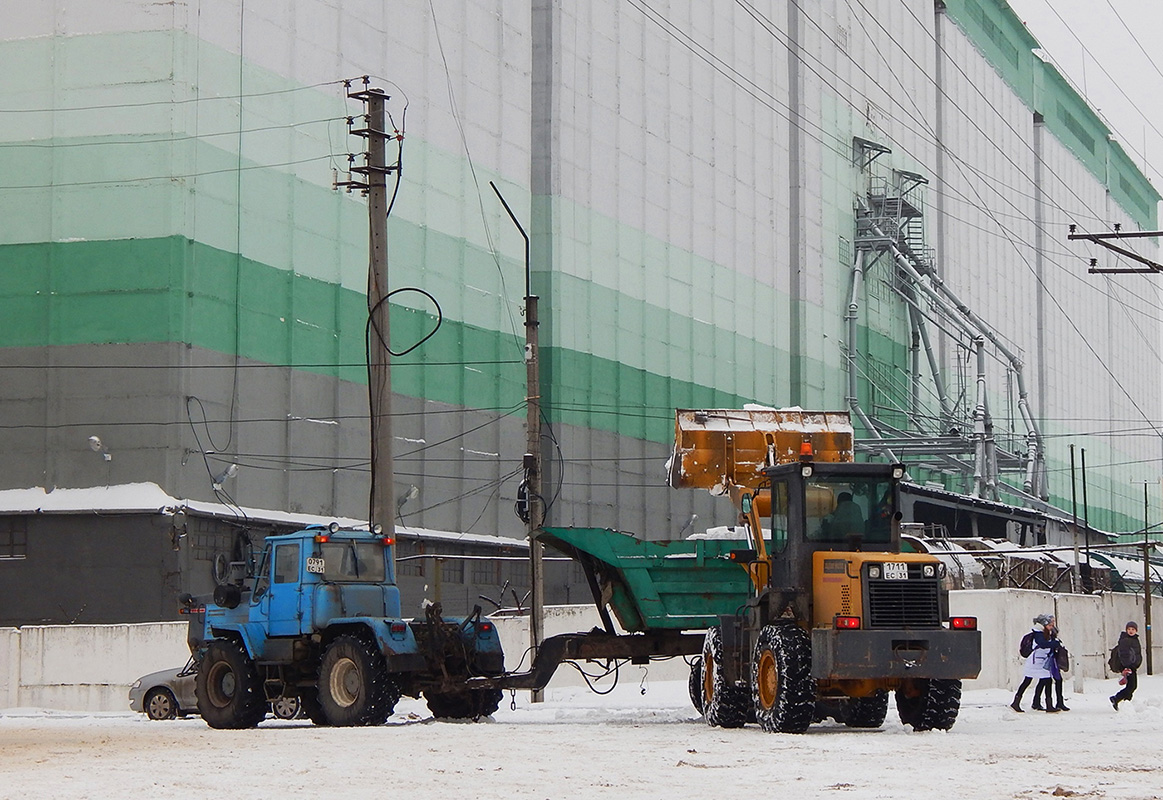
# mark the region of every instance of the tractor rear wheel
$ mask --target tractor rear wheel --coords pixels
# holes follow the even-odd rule
[[[726,680],[724,669],[724,655],[721,629],[717,626],[708,629],[704,642],[702,657],[702,712],[708,725],[729,728],[739,728],[744,726],[748,718],[750,698],[747,686],[743,682]]]
[[[302,708],[302,713],[314,724],[318,726],[328,726],[330,723],[324,715],[318,697],[318,690],[314,687],[308,688],[304,688],[300,690],[300,700]]]
[[[255,666],[240,644],[229,640],[218,639],[209,642],[198,670],[195,687],[200,713],[210,727],[221,729],[236,729],[254,727],[265,717],[267,704]]]
[[[914,731],[949,730],[955,722],[959,711],[962,687],[961,680],[943,679],[918,679],[911,686],[896,690],[896,704],[901,722],[912,727]]]
[[[400,694],[387,672],[383,656],[378,649],[363,639],[350,635],[342,635],[335,639],[327,649],[321,663],[318,684],[318,699],[323,715],[330,724],[336,726],[358,726],[382,724],[392,712]]]
[[[757,722],[765,732],[804,733],[813,721],[816,701],[814,681],[811,676],[811,648],[808,633],[795,624],[777,624],[763,626],[757,639],[752,660],[752,698]]]
[[[701,657],[696,657],[692,662],[690,666],[690,674],[688,680],[688,693],[692,703],[696,710],[701,714],[703,713],[703,663]]]
[[[878,690],[871,695],[866,697],[848,699],[844,704],[843,722],[846,726],[854,728],[878,728],[882,726],[887,715],[888,705],[888,693],[884,690]]]
[[[478,720],[482,717],[490,716],[498,710],[503,694],[501,690],[489,689],[481,689],[462,692],[423,692],[428,708],[436,719],[467,719]]]

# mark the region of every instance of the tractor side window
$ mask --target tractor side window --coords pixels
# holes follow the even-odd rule
[[[781,553],[786,549],[788,541],[789,490],[786,482],[778,482],[773,485],[771,490],[772,500],[771,535],[771,549],[773,553]]]
[[[264,550],[260,559],[258,567],[255,573],[255,584],[251,595],[252,603],[256,603],[266,592],[269,588],[270,584],[269,562],[270,554],[270,546],[268,545]]]
[[[296,543],[278,545],[275,550],[274,584],[299,582],[299,563],[300,545]]]

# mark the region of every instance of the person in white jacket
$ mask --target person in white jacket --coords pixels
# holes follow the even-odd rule
[[[1024,668],[1023,679],[1010,706],[1014,710],[1020,713],[1024,711],[1021,707],[1021,700],[1025,690],[1034,679],[1038,679],[1032,709],[1050,712],[1059,711],[1052,698],[1053,673],[1051,664],[1060,645],[1057,639],[1051,635],[1055,625],[1054,615],[1041,614],[1033,618],[1033,650],[1027,658]],[[1046,699],[1045,707],[1040,700],[1044,691]]]

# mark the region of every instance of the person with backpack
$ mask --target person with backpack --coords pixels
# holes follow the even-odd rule
[[[1018,688],[1010,707],[1017,712],[1022,713],[1021,700],[1026,689],[1034,678],[1038,679],[1032,708],[1049,712],[1055,712],[1059,710],[1052,701],[1051,690],[1053,676],[1051,664],[1061,646],[1060,642],[1051,636],[1055,620],[1053,615],[1041,614],[1033,618],[1034,628],[1023,639],[1019,648],[1019,653],[1027,653],[1023,680]],[[1041,705],[1041,696],[1044,692],[1046,697],[1046,706]]]
[[[1109,699],[1116,712],[1120,702],[1131,700],[1137,687],[1137,669],[1142,665],[1142,653],[1139,640],[1137,622],[1129,621],[1120,635],[1118,643],[1112,650],[1108,664],[1114,672],[1121,672],[1120,684],[1124,687]]]

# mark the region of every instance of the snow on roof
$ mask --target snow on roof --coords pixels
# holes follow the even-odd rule
[[[42,487],[0,490],[0,513],[67,514],[108,513],[139,514],[148,513],[173,514],[179,511],[190,511],[216,517],[237,519],[242,514],[249,521],[286,524],[303,527],[311,525],[327,525],[334,521],[346,528],[367,528],[366,520],[280,511],[174,498],[155,483],[144,482],[79,489],[46,489]],[[397,535],[429,539],[526,548],[526,540],[495,535],[451,532],[410,526],[396,525]]]

